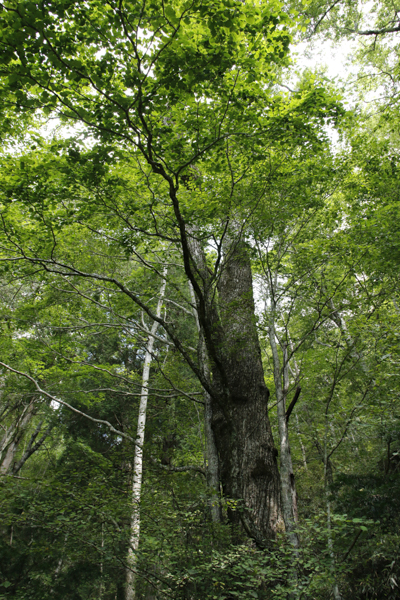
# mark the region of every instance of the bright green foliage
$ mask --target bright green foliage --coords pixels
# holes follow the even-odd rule
[[[168,263],[167,291],[152,364],[146,432],[137,589],[140,598],[213,599],[329,599],[335,581],[344,598],[395,600],[400,582],[399,555],[400,417],[399,408],[399,230],[398,47],[380,32],[373,50],[368,41],[356,55],[371,76],[360,81],[361,94],[383,83],[390,96],[373,115],[358,108],[347,114],[341,104],[344,95],[321,77],[307,72],[292,92],[277,91],[283,68],[290,67],[289,44],[300,28],[338,38],[357,35],[362,2],[258,3],[230,1],[86,3],[57,2],[5,2],[1,11],[1,138],[15,147],[1,156],[0,297],[1,361],[31,378],[2,369],[0,407],[2,453],[1,462],[16,447],[10,465],[0,478],[0,598],[94,600],[124,598],[134,443],[145,347],[154,314],[163,266]],[[268,341],[272,287],[277,306],[275,317],[281,360],[285,343],[289,350],[290,382],[287,406],[299,385],[301,394],[288,423],[298,495],[300,551],[295,557],[283,533],[262,552],[228,524],[211,524],[205,468],[202,391],[198,376],[197,331],[187,273],[183,233],[192,227],[206,248],[208,267],[218,274],[223,240],[230,220],[240,223],[253,265],[266,380],[271,392],[269,411],[275,418],[274,385]],[[78,126],[70,137],[44,136],[33,124],[47,117]],[[392,3],[381,2],[374,9],[376,28],[396,27]],[[344,144],[333,149],[327,130],[337,126]],[[45,435],[42,442],[17,471],[18,461]],[[223,512],[242,509],[223,497]]]

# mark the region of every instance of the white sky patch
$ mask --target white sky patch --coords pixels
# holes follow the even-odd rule
[[[340,45],[327,41],[316,43],[302,42],[293,47],[292,54],[295,59],[296,64],[302,69],[321,69],[325,68],[327,76],[333,79],[340,79],[344,81],[351,73],[356,74],[357,69],[351,63],[351,58],[357,46],[356,42],[348,40],[342,40]]]
[[[290,87],[296,90],[296,81],[301,75],[304,70],[316,71],[324,74],[342,93],[342,101],[345,109],[353,109],[361,100],[359,92],[355,85],[360,67],[353,59],[356,50],[359,46],[359,39],[349,40],[343,39],[339,44],[329,40],[314,39],[307,42],[302,42],[292,47],[292,54],[294,65],[291,75]],[[338,131],[333,126],[329,125],[325,128],[334,150],[341,148]],[[370,98],[364,97],[363,101],[368,102]]]
[[[327,39],[323,40],[316,37],[309,41],[292,46],[291,53],[298,70],[310,69],[315,70],[323,70],[327,76],[337,84],[338,88],[342,88],[344,92],[343,102],[346,108],[352,108],[361,101],[367,105],[379,99],[384,93],[383,87],[366,92],[362,95],[356,84],[361,68],[354,58],[362,40],[365,44],[368,39],[361,40],[359,36],[355,36],[353,40],[342,38],[339,43]],[[372,0],[365,1],[358,4],[363,16],[358,24],[359,30],[369,29],[374,26],[376,15],[376,3]],[[396,33],[385,37],[385,45],[395,44],[398,39]],[[373,68],[370,75],[374,76]]]

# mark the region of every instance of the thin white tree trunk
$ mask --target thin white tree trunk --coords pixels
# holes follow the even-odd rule
[[[296,421],[296,431],[298,436],[303,458],[303,464],[306,471],[308,470],[305,447],[303,443],[300,429],[300,425],[298,415],[296,408],[295,407],[294,413]],[[295,357],[293,355],[292,360],[293,366],[287,365],[292,375],[297,383],[300,379],[300,370],[296,361]],[[293,353],[293,345],[288,331],[289,343],[289,347]]]
[[[293,515],[295,525],[298,521],[297,495],[296,491],[290,447],[288,431],[288,419],[286,416],[286,400],[290,385],[289,374],[289,367],[287,346],[285,344],[283,351],[283,396],[282,409],[284,420],[283,426],[285,427],[286,434],[286,438],[285,450],[287,466],[289,474],[289,484]]]
[[[204,422],[206,445],[207,469],[206,468],[207,483],[211,492],[210,499],[210,505],[211,519],[213,523],[220,523],[222,520],[221,506],[219,490],[220,481],[219,476],[219,465],[218,454],[215,441],[214,432],[212,428],[212,409],[211,398],[207,391],[204,390],[204,399],[205,403],[204,418]],[[203,370],[206,376],[209,377],[209,371],[204,340],[201,341],[204,364],[203,362]]]
[[[28,405],[26,405],[22,413],[15,424],[7,431],[1,442],[0,451],[1,458],[0,463],[0,474],[7,474],[11,468],[23,434],[29,423],[33,415],[34,404],[33,401]]]
[[[331,320],[335,323],[343,335],[345,340],[348,347],[351,351],[351,356],[359,363],[364,375],[368,376],[369,372],[368,367],[365,361],[365,358],[362,351],[357,351],[355,343],[349,331],[345,320],[338,310],[335,308],[334,303],[332,299],[330,299],[329,303],[332,310],[331,316]]]
[[[327,513],[327,524],[328,544],[328,548],[331,560],[331,570],[333,581],[332,589],[334,600],[342,600],[342,599],[337,582],[336,575],[336,565],[333,544],[331,526],[331,510],[329,496],[329,471],[327,441],[328,419],[328,413],[325,417],[324,453],[324,482]]]
[[[342,600],[336,578],[336,573],[335,558],[331,530],[331,516],[329,496],[329,483],[328,470],[330,466],[328,463],[329,460],[327,452],[327,441],[328,415],[326,415],[325,429],[324,450],[325,488],[327,512],[328,547],[331,558],[331,567],[333,579],[333,595],[335,600]],[[355,349],[355,343],[349,331],[345,320],[340,313],[335,307],[332,298],[329,303],[332,310],[331,319],[338,327],[345,339],[347,346],[351,350],[351,354],[355,360],[359,361],[360,366],[364,374],[368,375],[368,368],[364,358],[363,354]]]
[[[101,552],[100,573],[100,577],[99,596],[99,600],[102,600],[103,596],[104,586],[103,578],[104,570],[103,560],[104,544],[104,522],[102,522],[101,527]]]
[[[54,577],[53,586],[50,590],[50,595],[54,595],[54,586],[56,583],[62,568],[63,563],[64,559],[65,549],[68,538],[68,533],[67,533],[64,538],[64,543],[62,551],[62,554],[57,564],[57,566],[54,572]]]
[[[148,387],[155,337],[159,323],[155,320],[152,325],[146,347],[145,359],[143,368],[141,393],[137,427],[137,432],[133,466],[132,497],[132,510],[130,528],[130,542],[128,552],[126,583],[126,589],[125,596],[126,600],[135,600],[135,587],[136,573],[137,553],[139,545],[140,533],[140,505],[142,481],[143,461],[143,448],[145,432],[146,418],[148,395]],[[159,298],[156,311],[156,316],[160,318],[166,287],[167,266],[163,271],[163,281],[160,290]]]
[[[293,471],[286,416],[286,397],[288,390],[289,384],[287,351],[285,351],[283,361],[284,387],[282,387],[282,382],[281,377],[282,373],[276,340],[275,325],[275,303],[271,298],[271,312],[269,328],[269,337],[272,354],[277,406],[278,427],[280,442],[280,466],[281,494],[283,514],[286,531],[290,542],[295,549],[299,549],[299,542],[297,534],[295,531],[297,512],[297,506]]]
[[[301,448],[303,458],[303,462],[304,468],[307,472],[308,469],[306,457],[306,453],[301,434],[299,420],[298,415],[296,410],[294,410],[296,422],[296,430]]]

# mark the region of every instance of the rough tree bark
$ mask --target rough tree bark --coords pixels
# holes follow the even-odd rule
[[[229,517],[233,523],[241,523],[247,533],[260,546],[265,546],[283,526],[281,510],[279,474],[277,464],[277,452],[275,448],[267,411],[269,392],[265,384],[256,324],[251,267],[246,246],[237,236],[225,249],[225,257],[218,284],[219,326],[216,330],[219,365],[213,365],[213,427],[220,460],[220,472],[224,495],[235,502],[228,511]]]
[[[243,527],[246,533],[261,547],[266,546],[284,526],[281,510],[279,474],[277,463],[277,452],[275,448],[267,410],[269,391],[265,384],[256,324],[251,266],[245,243],[241,240],[241,233],[235,228],[230,239],[225,242],[222,264],[218,260],[213,272],[207,265],[204,250],[195,230],[188,230],[188,244],[197,284],[197,306],[203,304],[199,312],[200,334],[204,339],[210,366],[210,380],[207,387],[210,393],[212,416],[212,428],[219,459],[220,477],[225,498],[229,499],[228,516],[232,523]]]

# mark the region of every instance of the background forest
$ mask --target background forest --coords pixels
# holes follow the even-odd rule
[[[400,162],[399,67],[400,1],[299,0],[105,0],[8,0],[0,3],[0,134],[2,138],[0,188],[0,599],[127,600],[369,599],[390,600],[400,597],[400,305],[399,284]],[[325,69],[300,69],[295,62],[296,43],[313,51],[328,43],[338,47],[352,42],[348,77],[330,81]]]

